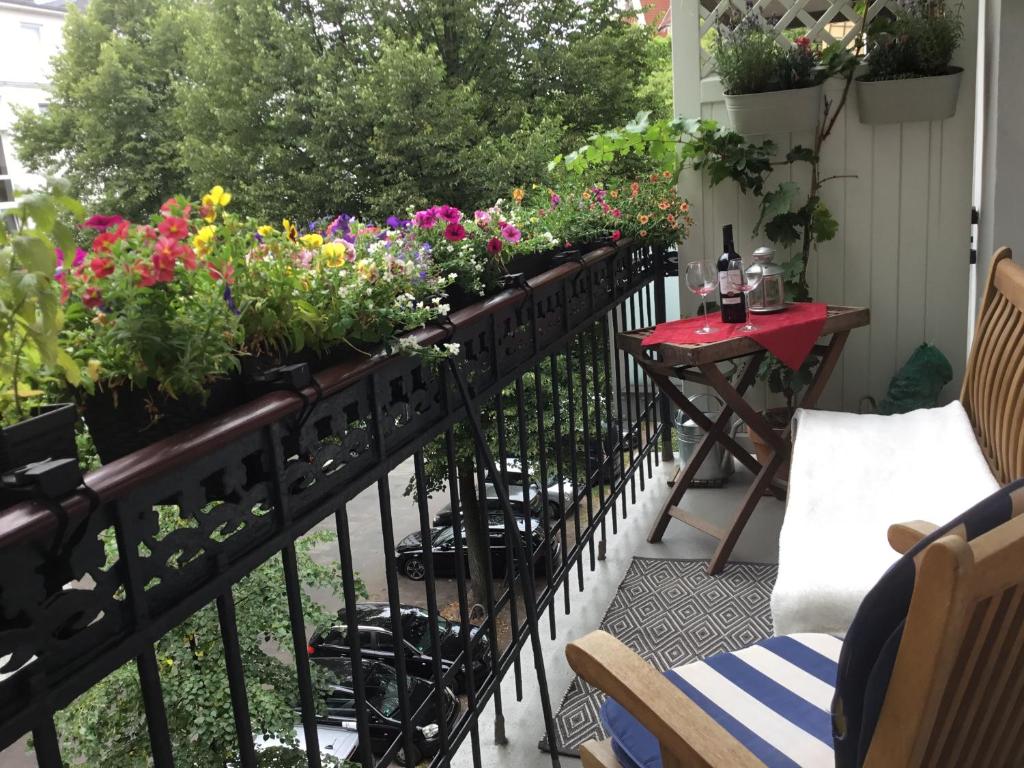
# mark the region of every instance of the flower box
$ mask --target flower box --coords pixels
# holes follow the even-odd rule
[[[856,79],[855,86],[860,122],[869,125],[943,120],[953,116],[956,111],[963,68],[955,67],[946,75],[888,80],[872,80]]]
[[[810,87],[750,94],[724,94],[726,107],[734,131],[745,136],[768,134],[811,132],[816,129],[822,110],[823,85],[819,84]]]

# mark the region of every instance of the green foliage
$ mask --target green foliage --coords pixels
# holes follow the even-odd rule
[[[239,764],[224,654],[216,606],[210,603],[159,639],[154,646],[176,765],[194,768]],[[289,658],[292,641],[281,564],[276,556],[233,586],[238,632],[253,732],[294,746],[295,704],[299,698],[294,668]],[[63,752],[70,764],[143,768],[150,763],[150,748],[136,665],[127,663],[88,690],[55,718]],[[337,567],[317,564],[310,556],[313,549],[333,541],[333,534],[311,534],[296,544],[300,582],[308,589],[337,595],[341,577]],[[159,507],[161,538],[183,528],[195,527],[195,520],[182,520],[176,507]],[[326,607],[306,595],[303,614],[308,625],[327,623],[334,616]],[[111,536],[105,543],[109,557],[116,557],[116,545]],[[365,598],[365,587],[357,580],[358,593]],[[316,685],[324,685],[313,667]]]
[[[224,185],[238,193],[240,213],[270,220],[285,215],[302,222],[347,209],[375,221],[404,208],[444,201],[470,211],[507,193],[509,187],[535,181],[547,184],[546,161],[600,127],[622,123],[641,108],[668,115],[669,51],[649,29],[623,23],[613,0],[554,0],[546,3],[518,0],[494,6],[479,0],[435,0],[397,5],[387,0],[326,0],[320,3],[261,0],[92,0],[84,11],[73,11],[66,22],[64,51],[56,58],[52,97],[46,113],[24,112],[14,128],[19,154],[33,170],[64,166],[75,189],[106,211],[139,219],[175,190]]]
[[[893,17],[878,16],[869,27],[867,54],[868,72],[866,80],[888,80],[942,75],[948,73],[953,54],[959,46],[963,35],[962,2],[954,9],[947,6],[945,0],[905,0],[894,11]]]
[[[46,191],[17,198],[17,207],[7,210],[0,222],[0,424],[11,424],[28,416],[30,407],[40,404],[44,388],[55,380],[77,383],[82,375],[80,369],[65,349],[57,344],[57,335],[64,323],[64,315],[60,305],[60,288],[54,277],[57,266],[56,248],[71,255],[75,248],[73,232],[64,220],[82,217],[81,205],[68,194],[68,184],[52,179]]]
[[[787,45],[779,42],[773,29],[758,12],[749,12],[731,27],[720,25],[712,46],[717,71],[727,94],[750,94],[807,87],[815,85],[821,81],[823,73],[816,69],[821,55],[806,37],[798,37],[795,45]]]

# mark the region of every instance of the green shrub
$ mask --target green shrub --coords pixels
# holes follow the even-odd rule
[[[820,53],[806,36],[798,36],[791,47],[780,42],[771,26],[758,13],[750,13],[732,27],[721,26],[711,45],[717,68],[725,92],[732,95],[749,94],[808,87],[821,82],[821,74],[817,67],[820,62]]]
[[[960,5],[955,10],[948,7],[943,0],[902,0],[893,17],[876,19],[869,29],[867,62],[870,70],[865,80],[889,80],[943,75],[948,73],[952,57],[961,42],[963,31]]]

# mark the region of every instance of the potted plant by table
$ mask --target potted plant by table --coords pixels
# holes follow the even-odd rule
[[[942,120],[955,115],[963,69],[951,65],[951,60],[962,39],[963,29],[960,4],[955,9],[947,6],[944,0],[903,0],[893,11],[893,16],[879,16],[869,25],[866,61],[867,73],[857,78],[855,87],[861,123],[870,124]]]
[[[19,197],[16,207],[6,210],[0,221],[0,427],[0,472],[4,476],[0,489],[0,508],[20,498],[18,469],[40,461],[66,459],[77,460],[75,437],[77,410],[72,402],[54,402],[46,393],[77,382],[82,374],[77,362],[57,343],[64,316],[59,301],[64,281],[64,254],[75,254],[74,236],[66,221],[82,215],[79,203],[69,196],[64,182],[51,181],[47,191]]]
[[[94,234],[89,249],[79,256],[66,276],[68,286],[62,342],[85,364],[90,374],[79,383],[83,414],[101,459],[106,463],[236,405],[240,398],[237,376],[241,330],[232,290],[234,264],[205,245],[229,196],[217,187],[201,203],[192,203],[182,197],[170,198],[147,223],[136,224],[117,216],[91,216],[82,226]]]
[[[758,12],[750,12],[733,26],[720,25],[713,43],[712,52],[724,92],[727,111],[734,131],[745,136],[754,135],[814,131],[821,117],[824,71],[820,66],[821,60],[820,50],[806,36],[783,42],[775,31]]]

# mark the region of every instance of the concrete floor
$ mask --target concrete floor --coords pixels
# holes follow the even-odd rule
[[[675,468],[664,463],[655,471],[655,479],[628,509],[629,517],[625,523],[620,521],[617,535],[612,537],[610,526],[606,560],[598,562],[594,573],[586,572],[585,593],[579,594],[573,579],[571,614],[563,615],[561,601],[556,609],[558,638],[553,642],[546,631],[542,632],[543,659],[548,681],[553,711],[557,711],[560,702],[574,675],[563,656],[566,643],[598,627],[634,556],[673,558],[709,558],[717,543],[708,536],[678,521],[670,523],[661,544],[649,544],[646,540],[647,532],[669,491],[667,484]],[[506,675],[502,688],[507,745],[499,746],[493,743],[493,703],[481,715],[479,728],[482,765],[506,768],[527,768],[553,765],[551,757],[538,749],[537,744],[544,730],[539,693],[533,671],[533,655],[528,643],[522,654],[524,686],[524,700],[516,703],[514,677]],[[752,562],[777,562],[778,537],[783,515],[783,503],[767,497],[759,504],[734,549],[732,560]],[[683,507],[722,526],[728,524],[752,478],[747,472],[738,472],[725,487],[718,489],[690,489],[684,499]],[[471,746],[468,738],[451,762],[457,768],[473,765]],[[562,756],[557,758],[562,766],[579,766],[579,760]]]

